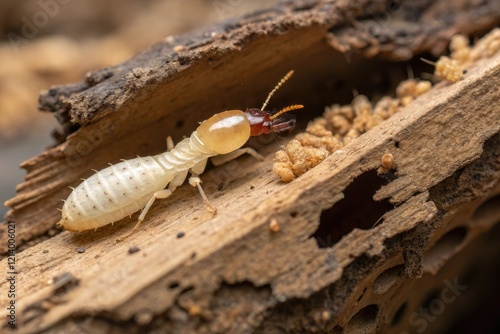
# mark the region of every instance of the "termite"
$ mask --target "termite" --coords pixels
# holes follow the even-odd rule
[[[271,97],[292,75],[292,70],[284,76],[270,93],[261,108],[247,108],[244,112],[240,110],[228,110],[214,115],[201,123],[191,136],[182,140],[174,147],[171,137],[167,138],[167,151],[157,155],[126,160],[97,172],[74,188],[61,209],[62,216],[57,225],[74,232],[95,229],[120,220],[142,209],[137,222],[131,231],[116,240],[121,241],[133,234],[140,226],[150,208],[156,199],[164,199],[170,196],[178,186],[182,185],[190,172],[189,184],[198,189],[205,204],[215,212],[202,188],[199,176],[205,169],[209,157],[216,166],[247,153],[259,160],[264,158],[252,148],[241,148],[251,136],[291,130],[295,124],[295,118],[287,119],[279,116],[289,111],[303,108],[303,105],[290,105],[273,114],[265,109]]]
[[[463,75],[467,73],[467,70],[463,69],[461,65],[458,61],[445,56],[441,56],[437,62],[433,62],[424,58],[419,58],[424,62],[429,64],[435,66],[435,75],[440,78],[447,80],[453,83],[460,81],[463,77]]]

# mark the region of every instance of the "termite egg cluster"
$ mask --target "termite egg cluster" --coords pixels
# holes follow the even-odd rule
[[[475,43],[473,47],[469,46],[469,41],[467,37],[462,35],[457,35],[453,36],[450,43],[451,59],[458,61],[461,65],[465,67],[480,59],[490,57],[497,53],[500,49],[500,28],[496,28]]]
[[[317,165],[332,153],[346,145],[404,108],[417,98],[431,89],[432,85],[430,81],[414,79],[409,79],[400,83],[396,89],[396,97],[384,96],[374,104],[365,96],[359,95],[354,98],[351,104],[341,106],[336,104],[326,108],[322,116],[310,122],[304,132],[296,135],[294,140],[290,141],[284,149],[277,152],[273,169],[283,182],[289,182],[303,174]],[[464,69],[480,58],[490,57],[500,50],[500,30],[498,27],[486,35],[470,48],[467,37],[460,35],[453,36],[450,45],[451,57],[442,56],[436,63],[435,75],[452,82],[456,82],[462,78]],[[385,154],[381,165],[381,172],[385,172],[394,167],[394,158]]]
[[[469,45],[469,41],[467,37],[463,35],[456,35],[451,38],[450,45],[450,57],[442,56],[435,64],[435,75],[440,78],[452,82],[456,82],[462,79],[463,75],[466,71],[466,68],[476,61],[482,58],[487,58],[492,56],[500,50],[500,28],[496,28],[482,38],[472,47]]]
[[[374,105],[365,95],[359,95],[354,98],[351,104],[343,106],[336,104],[326,108],[322,116],[309,123],[305,132],[296,135],[295,139],[289,142],[284,149],[277,152],[273,169],[283,182],[289,182],[303,174],[317,165],[329,155],[356,139],[362,134],[370,130],[402,109],[419,96],[431,89],[431,82],[409,79],[400,83],[396,90],[396,97],[385,96]]]
[[[462,65],[456,60],[450,58],[446,56],[441,56],[435,64],[435,75],[439,78],[444,79],[453,83],[458,81],[462,79],[464,72]]]

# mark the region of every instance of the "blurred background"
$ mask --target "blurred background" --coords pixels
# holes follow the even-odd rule
[[[125,0],[90,1],[62,0],[36,0],[14,1],[0,1],[0,170],[0,213],[2,218],[8,209],[2,203],[15,195],[15,187],[24,180],[25,172],[19,167],[20,163],[42,152],[54,143],[50,134],[58,125],[53,115],[37,111],[39,92],[55,85],[67,84],[82,80],[86,72],[120,63],[147,47],[172,35],[179,34],[230,18],[273,6],[278,0],[245,1],[241,0],[192,0],[188,2],[180,0],[143,0],[139,1]]]

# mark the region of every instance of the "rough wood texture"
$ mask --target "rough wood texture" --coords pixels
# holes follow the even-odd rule
[[[499,117],[500,55],[478,62],[461,82],[452,85],[442,82],[403,111],[326,159],[323,163],[290,184],[280,183],[270,171],[276,145],[273,138],[253,142],[267,158],[259,163],[245,157],[202,175],[206,191],[219,212],[215,217],[205,210],[195,190],[181,186],[170,199],[156,203],[140,232],[118,245],[114,239],[132,227],[130,220],[92,232],[77,234],[65,232],[33,245],[17,255],[22,269],[18,276],[19,324],[23,331],[49,330],[64,333],[79,327],[89,331],[109,332],[119,327],[133,333],[155,330],[174,333],[203,332],[246,332],[352,330],[388,330],[399,305],[390,300],[409,296],[407,280],[432,274],[473,239],[498,221],[498,209],[488,209],[498,203],[500,159]],[[419,10],[406,3],[392,10],[384,0],[365,5],[365,1],[327,3],[312,1],[293,3],[206,30],[207,34],[181,37],[173,43],[160,43],[120,66],[91,73],[83,83],[51,89],[40,98],[41,109],[54,112],[66,129],[60,137],[63,143],[26,162],[27,180],[18,187],[18,195],[8,203],[16,220],[18,245],[48,232],[60,216],[55,209],[80,179],[118,159],[162,152],[167,133],[177,140],[191,132],[199,121],[223,109],[258,106],[276,80],[290,68],[296,68],[296,75],[271,104],[279,106],[282,101],[305,104],[309,111],[300,116],[309,119],[351,88],[332,95],[336,80],[368,86],[381,79],[375,69],[384,63],[388,72],[397,67],[382,59],[408,59],[418,52],[443,52],[452,33],[463,30],[463,21],[476,22],[464,32],[480,32],[498,23],[500,12],[496,1],[450,7],[447,1],[420,2]],[[375,172],[386,149],[394,154],[398,170],[385,185]],[[339,207],[366,213],[346,232],[332,222]],[[387,34],[372,36],[364,27],[388,12],[389,18],[381,25]],[[452,246],[429,254],[451,232]],[[280,232],[271,233],[268,226],[273,219],[280,224]],[[64,287],[48,281],[63,273]],[[71,135],[70,119],[82,127]],[[407,328],[408,322],[400,321],[390,329]],[[382,209],[383,222],[372,227]],[[176,44],[184,45],[184,51],[172,52]],[[358,57],[378,55],[383,58],[368,60]],[[393,284],[386,284],[379,276],[392,278]],[[186,232],[183,238],[175,237],[178,231]],[[355,207],[362,197],[364,207]],[[139,252],[127,252],[134,245]],[[346,24],[354,22],[354,32]]]

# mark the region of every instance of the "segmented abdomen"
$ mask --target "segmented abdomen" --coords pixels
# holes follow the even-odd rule
[[[154,157],[142,157],[124,161],[98,172],[87,179],[74,189],[63,206],[63,215],[61,223],[65,229],[79,231],[102,226],[121,219],[143,208],[154,192],[162,189],[174,178],[174,173],[170,170],[165,169]]]
[[[192,167],[197,163],[214,155],[204,149],[203,145],[191,138],[186,138],[169,152],[150,157],[142,157],[124,161],[98,172],[87,179],[74,189],[66,201],[62,209],[62,217],[59,224],[66,229],[72,231],[80,231],[97,228],[119,220],[134,213],[143,208],[155,192],[165,188],[172,179],[179,173]]]

